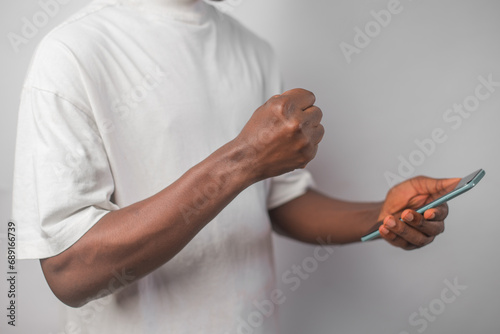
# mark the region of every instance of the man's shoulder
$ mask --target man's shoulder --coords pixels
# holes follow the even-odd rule
[[[79,75],[80,70],[79,67],[89,59],[95,57],[107,42],[106,32],[109,28],[111,23],[107,18],[113,16],[116,0],[95,0],[86,6],[73,14],[60,24],[47,33],[38,44],[32,58],[27,78],[26,83],[36,87],[42,81],[46,84],[48,79],[58,83],[63,78],[67,78],[73,75]]]
[[[114,0],[94,0],[84,7],[70,16],[65,20],[53,29],[43,38],[39,44],[39,48],[43,48],[47,45],[59,44],[70,45],[74,43],[82,44],[94,40],[99,39],[108,24],[106,17],[110,15],[117,2]]]

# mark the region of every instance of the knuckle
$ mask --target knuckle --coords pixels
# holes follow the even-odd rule
[[[315,106],[313,107],[315,108],[314,112],[318,118],[319,120],[320,121],[321,121],[323,117],[323,113],[321,109],[319,107]]]
[[[402,248],[407,251],[415,250],[418,247],[415,247],[415,246],[408,243]]]
[[[314,93],[308,90],[304,90],[312,96],[313,104],[316,100],[316,97]]]
[[[444,232],[445,226],[444,222],[440,221],[442,222],[437,222],[437,223],[433,229],[431,235],[435,235],[433,236],[440,234]]]
[[[414,226],[420,228],[424,226],[425,222],[424,216],[418,215],[414,221],[410,223]]]
[[[317,127],[317,130],[316,130],[320,136],[322,138],[325,133],[325,129],[323,125],[319,124]]]
[[[401,248],[407,251],[410,251],[414,249],[415,248],[411,245],[407,243]]]
[[[434,224],[432,224],[429,232],[428,235],[433,236],[435,236],[443,232],[444,232],[444,222],[440,221],[442,222],[431,222]]]
[[[293,103],[289,97],[285,96],[278,96],[271,100],[274,111],[280,114],[284,115],[289,110],[293,107]]]
[[[299,134],[302,133],[302,129],[303,127],[300,121],[296,119],[293,119],[287,122],[287,126],[288,132],[295,134]]]
[[[312,91],[302,88],[296,88],[291,91],[301,92],[309,95],[310,95],[314,98],[316,98],[314,93]]]
[[[412,179],[418,183],[422,183],[426,178],[426,177],[422,175],[418,175],[416,176]]]
[[[398,237],[395,233],[390,232],[390,233],[384,236],[384,238],[388,241],[392,243],[395,243],[397,241]]]
[[[401,222],[402,223],[397,225],[401,226],[398,228],[399,232],[400,235],[402,236],[406,236],[408,234],[409,230],[409,226],[405,223]]]
[[[428,244],[430,242],[429,239],[430,238],[424,237],[419,237],[414,244],[415,246],[419,247],[419,248],[424,246]]]
[[[420,237],[416,244],[417,247],[420,248],[425,246],[431,243],[435,238],[435,236],[423,236],[421,237]]]

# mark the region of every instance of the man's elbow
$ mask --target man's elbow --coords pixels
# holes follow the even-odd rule
[[[54,257],[54,258],[41,259],[40,261],[43,273],[48,284],[51,290],[60,301],[66,305],[74,308],[78,308],[83,306],[91,300],[90,296],[82,289],[83,283],[83,277],[80,275],[75,275],[72,271],[70,267],[66,262]]]
[[[66,305],[73,308],[79,308],[83,306],[89,302],[91,300],[88,298],[82,298],[74,297],[63,294],[59,294],[54,293],[59,300]]]

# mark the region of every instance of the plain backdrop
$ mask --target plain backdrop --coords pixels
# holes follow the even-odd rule
[[[280,60],[286,88],[302,87],[313,91],[324,114],[325,135],[316,158],[309,166],[321,191],[338,198],[367,201],[382,200],[391,184],[387,179],[388,173],[409,177],[421,174],[437,177],[461,177],[478,168],[484,168],[488,174],[476,189],[452,201],[445,231],[429,247],[409,252],[394,248],[382,241],[335,247],[332,255],[316,267],[305,259],[314,255],[314,247],[277,237],[275,244],[278,283],[287,298],[279,310],[283,334],[319,333],[371,333],[375,334],[452,333],[498,333],[500,329],[499,254],[500,219],[497,212],[500,171],[499,145],[500,141],[500,86],[481,89],[482,101],[474,97],[481,77],[500,83],[500,2],[492,0],[401,0],[398,7],[394,0],[232,0],[221,7],[274,45]],[[42,8],[37,0],[17,0],[0,2],[0,94],[1,99],[0,164],[0,248],[6,253],[6,225],[10,217],[13,164],[19,95],[30,58],[40,38],[71,14],[86,4],[89,0],[67,0],[37,33],[15,51],[8,39],[8,33],[20,33],[24,18],[31,20]],[[7,326],[7,279],[0,279],[0,333],[68,333],[60,319],[57,300],[51,293],[42,275],[38,261],[19,261],[18,266],[17,327]],[[308,263],[310,272],[295,291],[282,278],[296,265]],[[470,111],[461,115],[447,110],[464,103]],[[447,289],[447,282],[463,286],[456,294]],[[0,266],[3,278],[7,271],[5,256],[1,257]],[[434,129],[441,133],[439,141],[431,139]],[[379,11],[393,9],[390,20]],[[343,53],[342,47],[351,51],[350,58]],[[363,37],[359,31],[370,33]]]

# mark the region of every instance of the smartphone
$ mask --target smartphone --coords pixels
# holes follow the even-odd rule
[[[482,169],[480,169],[461,179],[461,180],[454,190],[416,210],[415,211],[422,214],[427,210],[433,208],[442,204],[464,193],[472,188],[482,179],[486,172]],[[382,224],[382,222],[378,222],[372,229],[370,233],[362,237],[361,241],[366,241],[371,240],[380,236],[378,229]]]

